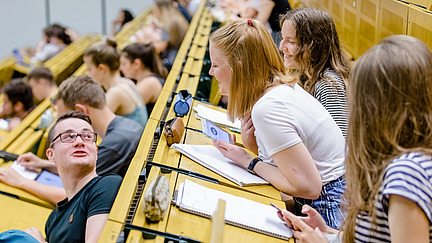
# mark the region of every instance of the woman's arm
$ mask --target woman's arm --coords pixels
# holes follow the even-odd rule
[[[262,0],[261,7],[256,18],[257,20],[264,24],[267,22],[273,9],[275,5],[275,3],[271,0]]]
[[[318,198],[321,192],[321,177],[308,151],[302,142],[274,154],[271,158],[275,161],[277,167],[274,166],[267,163],[260,162],[256,165],[254,170],[257,174],[280,190],[288,194],[296,197],[300,197],[308,199],[314,199]],[[247,168],[253,157],[240,147],[217,140],[213,143],[224,156],[234,161],[244,168]]]
[[[388,216],[391,240],[391,242],[430,242],[429,237],[429,221],[425,214],[421,209],[415,202],[409,199],[402,196],[396,195],[390,195],[389,200],[389,205]]]

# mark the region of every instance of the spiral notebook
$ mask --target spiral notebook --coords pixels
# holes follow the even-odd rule
[[[292,237],[292,231],[281,221],[277,215],[277,210],[269,205],[262,204],[245,198],[239,197],[223,192],[202,186],[186,179],[185,182],[180,185],[175,202],[180,210],[188,212],[209,218],[212,216],[217,207],[218,200],[222,199],[226,201],[225,214],[225,223],[253,231],[272,236],[278,238],[287,240]]]
[[[224,157],[214,146],[210,145],[201,145],[179,144],[174,144],[170,147],[177,150],[191,159],[205,167],[215,172],[241,186],[261,185],[269,183],[260,177],[251,173],[235,164],[234,162],[229,159]]]

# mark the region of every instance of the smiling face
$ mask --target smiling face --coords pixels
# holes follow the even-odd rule
[[[295,69],[297,65],[294,59],[294,55],[298,47],[298,42],[296,36],[296,30],[291,22],[292,21],[287,20],[283,23],[281,31],[282,35],[282,40],[280,44],[279,49],[283,52],[284,58],[284,64],[286,68],[291,69]]]
[[[97,147],[95,142],[84,142],[79,135],[73,143],[62,143],[59,138],[55,140],[51,147],[47,149],[47,156],[50,161],[55,162],[60,174],[72,170],[86,171],[90,172],[95,169],[97,157]],[[76,118],[68,118],[58,123],[55,127],[55,138],[59,133],[70,132],[74,132],[78,133],[87,132],[93,132],[93,128],[84,120]]]
[[[222,51],[213,44],[210,41],[210,47],[211,69],[210,68],[209,74],[215,77],[219,84],[219,89],[221,94],[224,95],[229,95],[230,91],[230,87],[232,78],[232,72],[228,63],[227,58],[227,57],[223,55]]]

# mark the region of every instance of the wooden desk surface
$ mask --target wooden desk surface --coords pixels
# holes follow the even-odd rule
[[[6,196],[0,194],[0,232],[12,229],[16,229],[23,230],[32,227],[36,227],[45,235],[44,231],[45,223],[48,217],[52,210],[50,209],[33,204],[17,199]]]

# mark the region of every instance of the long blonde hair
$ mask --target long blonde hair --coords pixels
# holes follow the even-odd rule
[[[161,15],[159,19],[165,30],[169,32],[170,37],[169,46],[175,48],[179,48],[186,33],[188,28],[189,24],[185,18],[173,5],[173,0],[155,0],[155,5],[159,10]]]
[[[228,108],[229,119],[242,118],[250,114],[253,106],[269,87],[275,86],[282,83],[286,83],[285,70],[283,61],[270,35],[264,26],[260,22],[253,20],[240,20],[231,22],[214,32],[210,38],[210,42],[222,51],[223,55],[227,58],[228,64],[232,72],[232,82],[231,80]]]
[[[337,87],[334,80],[329,77],[324,77],[324,70],[329,69],[336,71],[340,76],[344,82],[346,82],[350,71],[350,65],[342,49],[336,29],[333,21],[329,14],[321,10],[310,8],[301,8],[297,9],[292,9],[282,16],[280,22],[282,26],[285,21],[290,21],[296,31],[297,49],[294,55],[295,62],[299,64],[299,69],[289,69],[290,76],[300,82],[306,91],[313,95],[316,82],[323,79],[329,83],[333,87]]]
[[[392,36],[384,39],[379,45],[373,47],[359,58],[350,76],[350,84],[348,88],[350,105],[350,120],[348,138],[349,151],[346,160],[346,172],[347,188],[345,193],[347,201],[348,217],[343,227],[344,231],[343,242],[354,242],[356,218],[359,211],[368,211],[376,220],[375,200],[383,179],[385,170],[392,160],[406,153],[419,151],[428,154],[432,154],[432,53],[422,41],[410,36]]]

